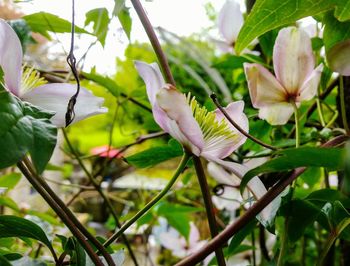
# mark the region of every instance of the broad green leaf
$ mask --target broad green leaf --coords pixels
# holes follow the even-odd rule
[[[49,119],[51,118],[53,114],[47,112],[25,102],[25,115],[30,117],[31,122],[32,126],[32,145],[29,150],[32,160],[36,169],[38,173],[42,173],[50,159],[56,145],[57,137],[57,130],[56,126],[52,125]]]
[[[9,237],[24,237],[38,240],[44,244],[49,248],[52,253],[54,253],[54,250],[44,231],[36,224],[28,220],[14,216],[8,215],[0,215],[0,238]]]
[[[13,189],[17,184],[20,180],[21,178],[21,174],[17,173],[9,173],[11,174],[4,175],[0,177],[0,187],[7,188],[9,190]]]
[[[251,170],[246,173],[242,180],[241,187],[241,191],[243,191],[250,179],[260,174],[265,173],[279,172],[291,170],[300,167],[325,167],[331,170],[336,170],[343,169],[344,165],[344,158],[345,150],[342,148],[329,148],[307,147],[303,147],[297,148],[288,149],[281,151],[277,153],[277,157]]]
[[[126,158],[127,162],[139,168],[141,168],[150,167],[155,165],[173,158],[181,156],[183,154],[183,150],[180,144],[172,145],[171,145],[170,141],[169,144],[165,146],[154,147],[130,156]]]
[[[12,266],[12,265],[8,259],[4,256],[0,255],[0,265],[7,266]]]
[[[255,219],[246,224],[238,233],[237,233],[233,236],[229,244],[228,249],[228,256],[231,256],[236,253],[237,250],[240,245],[245,238],[253,231],[256,226],[257,223]]]
[[[328,12],[325,16],[323,21],[325,25],[324,31],[323,34],[323,38],[326,51],[327,53],[333,47],[337,44],[348,39],[350,39],[350,30],[349,32],[350,25],[350,21],[348,22],[341,22],[336,19],[333,15],[332,12]]]
[[[20,253],[16,253],[10,252],[8,253],[3,255],[4,257],[10,261],[17,260],[21,259],[23,257]]]
[[[86,14],[85,26],[89,25],[87,24],[93,23],[93,27],[94,33],[102,45],[103,46],[105,45],[105,41],[108,30],[108,26],[110,22],[110,19],[108,14],[108,10],[105,8],[98,8],[89,11]]]
[[[18,212],[19,210],[20,212],[20,209],[15,201],[14,201],[9,197],[2,196],[1,198],[0,196],[0,206],[4,206],[9,208],[13,210]]]
[[[289,217],[288,233],[288,239],[293,242],[297,241],[304,233],[305,229],[315,221],[321,212],[321,208],[320,208],[305,200],[296,199],[291,201],[282,207],[282,215]]]
[[[90,73],[82,72],[81,75],[85,78],[96,83],[101,86],[105,87],[113,96],[118,97],[119,97],[120,93],[122,90],[118,84],[113,80],[108,77],[105,77],[96,73],[92,72]]]
[[[52,40],[48,32],[63,33],[71,32],[72,26],[70,22],[55,15],[48,13],[44,12],[36,13],[24,16],[23,18],[27,23],[32,31],[39,33],[46,37],[47,39]],[[82,33],[91,34],[81,28],[75,25],[75,33]]]
[[[336,201],[340,201],[346,208],[350,208],[350,199],[340,191],[332,189],[323,189],[312,192],[309,196],[308,195],[305,199],[309,201],[315,205],[322,206],[326,204],[328,202],[332,204]]]
[[[125,0],[115,0],[115,5],[113,11],[113,16],[119,17],[118,18],[122,26],[124,31],[129,39],[130,39],[130,35],[132,23],[132,20],[130,16],[128,8],[125,5]]]
[[[0,119],[1,123],[0,128],[0,135],[2,136],[0,140],[0,150],[2,151],[2,155],[0,159],[0,169],[13,165],[23,158],[23,157],[28,151],[31,155],[32,159],[37,171],[41,173],[44,169],[50,158],[54,149],[56,142],[57,129],[49,120],[53,115],[53,114],[26,103],[20,101],[19,99],[3,89],[0,89]]]
[[[190,219],[189,215],[183,213],[179,213],[173,214],[169,213],[167,214],[162,216],[168,220],[166,221],[170,224],[169,225],[176,229],[179,233],[187,239],[188,239],[190,232],[190,223],[191,219]]]
[[[125,7],[125,0],[115,0],[115,3],[113,11],[113,16],[117,16]]]
[[[130,39],[130,36],[132,24],[132,20],[130,15],[128,9],[124,9],[118,14],[118,18],[122,26],[124,31],[129,39]]]
[[[165,202],[164,203],[163,201],[158,204],[156,209],[158,214],[161,215],[166,215],[170,213],[191,213],[196,212],[203,211],[203,208],[199,208],[195,207],[176,204]]]
[[[313,16],[334,8],[339,4],[336,15],[343,17],[342,18],[350,16],[346,11],[349,7],[349,0],[286,0],[282,2],[273,0],[257,0],[251,12],[247,18],[238,36],[235,48],[236,52],[239,53],[246,47],[256,38],[269,31],[279,27],[294,23],[300,19],[309,16]],[[347,3],[345,7],[344,3]]]
[[[182,235],[187,239],[189,235],[190,231],[190,218],[189,214],[195,212],[202,211],[202,208],[196,208],[194,207],[177,204],[173,204],[166,202],[161,202],[157,205],[156,210],[157,214],[166,218],[169,224],[173,227]]]
[[[338,6],[335,11],[335,15],[339,21],[343,21],[342,22],[350,19],[350,1],[346,1],[346,0],[341,1],[339,0],[338,2]]]

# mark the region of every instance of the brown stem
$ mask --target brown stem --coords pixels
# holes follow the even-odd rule
[[[215,217],[213,205],[205,174],[203,168],[202,164],[199,157],[195,156],[193,156],[193,160],[201,190],[207,215],[207,218],[211,235],[212,239],[213,238],[218,235],[217,223]],[[224,266],[226,265],[224,255],[221,248],[219,246],[215,251],[216,256],[217,260],[219,266]]]
[[[132,4],[134,7],[148,36],[149,39],[156,54],[160,64],[162,70],[164,75],[167,82],[175,86],[176,86],[176,84],[171,72],[170,69],[167,59],[160,45],[159,41],[151,24],[139,0],[131,0]]]
[[[78,228],[83,235],[87,237],[87,238],[101,253],[106,260],[109,266],[110,265],[115,265],[115,264],[111,256],[99,241],[84,227],[71,211],[65,204],[61,199],[51,188],[45,181],[42,177],[37,175],[31,163],[27,157],[26,156],[23,161],[25,165],[37,183],[39,183],[42,188],[49,194],[54,201],[62,210],[65,214],[70,220],[76,228]]]
[[[57,203],[51,196],[41,185],[36,178],[33,177],[31,172],[26,166],[24,162],[20,162],[16,164],[20,170],[31,184],[34,188],[44,199],[49,205],[58,215],[65,225],[69,228],[72,233],[77,239],[94,263],[99,266],[103,266],[103,264],[99,258],[90,245],[89,245],[84,236],[75,226],[68,216],[63,212],[61,208]],[[57,258],[54,259],[57,261]]]
[[[213,252],[219,247],[223,245],[235,234],[239,231],[247,224],[253,219],[285,189],[289,185],[299,176],[307,169],[305,167],[301,167],[294,170],[288,178],[282,179],[273,187],[259,200],[251,207],[241,217],[236,220],[236,222],[230,225],[220,233],[202,248],[196,252],[184,259],[175,265],[177,266],[191,266],[205,259],[209,254]],[[337,146],[341,144],[350,138],[347,136],[341,135],[325,143],[322,147],[332,147]]]

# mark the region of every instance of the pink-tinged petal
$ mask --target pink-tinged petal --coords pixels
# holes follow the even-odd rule
[[[223,167],[218,164],[213,162],[209,162],[207,166],[208,173],[220,184],[225,184],[235,186],[239,186],[241,179],[237,177],[234,173],[226,171]],[[244,172],[246,172],[247,171],[243,165],[237,164],[235,168],[236,169],[238,169],[240,177]],[[227,161],[222,161],[222,163],[226,162]]]
[[[178,257],[182,257],[186,256],[186,252],[185,247],[186,247],[186,243],[185,239],[177,234],[174,234],[175,229],[170,229],[170,231],[161,233],[159,237],[160,243],[161,245],[167,249],[171,250],[174,255]]]
[[[278,197],[262,210],[258,217],[264,226],[267,226],[272,220],[274,218],[280,204],[281,199],[282,198]],[[254,177],[248,182],[247,187],[250,193],[252,193],[255,199],[258,200],[267,192],[266,188],[262,182],[258,177]],[[240,180],[248,170],[248,168],[239,164],[222,160],[216,160],[215,162],[219,164],[229,171],[235,174]]]
[[[211,41],[222,51],[220,52],[227,53],[233,53],[234,55],[234,50],[232,45],[228,44],[227,42],[214,39],[211,39]]]
[[[183,141],[185,140],[176,138],[184,145],[192,144],[190,148],[194,145],[196,147],[201,151],[204,145],[204,141],[202,132],[197,122],[193,116],[193,113],[186,99],[185,95],[177,91],[175,87],[171,85],[167,85],[157,93],[156,99],[159,106],[167,115],[175,123],[169,124],[168,133],[175,138],[178,133],[176,128],[173,126],[177,126],[180,130],[182,134],[186,137],[188,141]],[[197,156],[198,151],[193,151]]]
[[[333,71],[337,72],[342,75],[346,76],[350,76],[350,63],[349,65],[350,59],[350,40],[346,40],[346,41],[341,42],[332,47],[327,53],[327,60],[330,67]]]
[[[0,19],[0,65],[4,73],[4,81],[7,89],[17,96],[20,96],[20,88],[22,69],[22,48],[19,40],[17,35],[11,27],[4,20]]]
[[[259,110],[259,117],[262,119],[266,120],[269,124],[274,125],[282,125],[286,124],[294,112],[294,109],[291,103],[281,103],[279,104],[273,104],[270,106],[261,107]]]
[[[276,103],[284,102],[288,101],[288,96],[285,90],[282,86],[276,79],[267,69],[263,67],[258,64],[254,64],[244,63],[244,68],[248,84],[249,91],[252,103],[255,108],[259,108],[270,105]]]
[[[321,64],[314,70],[306,80],[302,86],[296,99],[297,102],[306,101],[312,99],[316,94],[323,68],[323,65]]]
[[[277,78],[285,89],[288,91],[289,95],[296,96],[298,91],[306,79],[311,73],[313,71],[315,64],[310,38],[304,30],[293,27],[288,27],[281,30],[278,35],[274,46],[273,55],[274,70]]]
[[[148,64],[144,62],[140,61],[135,61],[135,66],[140,75],[144,81],[146,85],[147,94],[150,102],[152,106],[155,104],[156,100],[156,95],[159,90],[165,86],[165,82],[161,72],[157,63],[154,63]]]
[[[231,0],[227,0],[226,2],[221,9],[218,15],[218,27],[221,34],[224,37],[228,44],[233,45],[237,38],[239,32],[244,22],[243,15],[240,9],[240,5],[236,2]]]
[[[189,245],[192,246],[194,246],[200,239],[200,234],[198,230],[198,229],[192,221],[190,224],[190,226],[189,241]]]
[[[76,92],[76,85],[64,83],[53,83],[51,84],[46,84],[38,87],[26,93],[21,97],[23,100],[47,110],[57,112],[51,119],[51,122],[58,127],[65,127],[65,115],[67,110],[67,106],[70,99]],[[102,106],[104,99],[93,95],[90,91],[84,88],[81,88],[74,110],[75,112],[75,117],[73,122],[77,122],[86,118],[94,115],[106,113],[108,109]]]
[[[244,101],[239,101],[231,103],[225,108],[224,108],[227,113],[245,132],[249,132],[249,122],[247,117],[243,111],[244,109]],[[240,147],[246,141],[247,137],[246,137],[237,130],[227,119],[222,113],[219,109],[215,110],[217,120],[220,121],[224,119],[229,126],[233,132],[239,136],[229,147],[221,151],[221,154],[217,157],[220,158],[224,158],[231,154],[232,152]]]

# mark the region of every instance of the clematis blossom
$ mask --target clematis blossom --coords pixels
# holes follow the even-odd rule
[[[259,109],[259,117],[274,125],[282,125],[286,123],[294,112],[294,105],[299,107],[301,102],[312,99],[316,94],[323,67],[322,64],[315,68],[315,61],[312,50],[310,37],[304,30],[293,27],[288,27],[281,30],[277,36],[273,51],[273,58],[275,77],[265,68],[258,64],[245,63],[244,67],[249,89],[251,100],[254,107]]]
[[[246,207],[250,207],[250,203],[244,204],[244,202],[252,195],[258,201],[267,191],[267,190],[259,178],[255,177],[249,181],[248,189],[247,189],[242,196],[239,191],[239,187],[241,180],[240,178],[246,174],[249,170],[258,166],[264,162],[265,158],[261,158],[257,159],[253,159],[246,162],[238,168],[236,163],[224,161],[219,164],[213,162],[209,162],[207,168],[208,172],[215,180],[224,185],[224,189],[221,197],[213,196],[213,202],[217,207],[219,209],[225,209],[232,212],[239,208],[242,204]],[[266,227],[272,224],[274,218],[281,203],[281,197],[285,194],[283,193],[277,197],[268,205],[265,208],[257,217],[260,222]]]
[[[235,1],[231,0],[227,0],[220,10],[218,16],[218,20],[217,22],[219,31],[224,40],[225,41],[221,41],[217,40],[215,41],[219,48],[224,52],[234,53],[234,46],[238,36],[238,34],[244,22],[243,14],[240,9],[240,5]]]
[[[158,66],[156,63],[148,64],[136,60],[135,65],[139,73],[146,85],[147,94],[152,107],[153,116],[155,120],[162,129],[181,143],[187,151],[197,156],[203,157],[209,161],[214,162],[221,165],[240,178],[247,172],[246,167],[239,164],[223,160],[246,141],[246,137],[239,132],[235,127],[230,124],[220,110],[209,112],[198,104],[196,100],[189,95],[187,97],[170,84],[166,84]],[[248,132],[248,119],[243,112],[244,106],[244,101],[237,101],[229,104],[225,109],[229,116],[234,117],[235,121],[244,131]],[[261,197],[266,191],[266,188],[258,177],[254,177],[248,184],[248,188],[257,199]]]
[[[76,85],[65,83],[58,83],[46,84],[45,80],[39,77],[39,74],[32,69],[26,69],[22,68],[22,60],[23,54],[20,42],[15,32],[4,20],[0,19],[0,67],[2,68],[4,76],[4,87],[9,91],[21,99],[44,109],[55,112],[55,115],[51,118],[51,122],[58,127],[65,127],[65,114],[67,109],[67,105],[71,97],[76,91]],[[93,115],[107,113],[107,108],[102,107],[104,99],[95,96],[85,88],[81,88],[81,90],[75,106],[75,117],[73,123]]]

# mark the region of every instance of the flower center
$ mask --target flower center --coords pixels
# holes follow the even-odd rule
[[[25,64],[22,69],[21,86],[21,93],[22,95],[27,92],[39,86],[46,84],[47,82],[44,78],[40,77],[40,75],[38,71],[37,71],[32,67],[27,67]]]
[[[194,117],[198,123],[203,133],[204,139],[206,142],[210,142],[211,140],[215,140],[219,139],[224,140],[235,140],[238,136],[238,134],[235,134],[229,126],[225,119],[218,121],[214,112],[210,112],[204,107],[199,105],[194,96],[193,98],[189,92],[187,96],[187,101],[191,108],[193,113]]]

